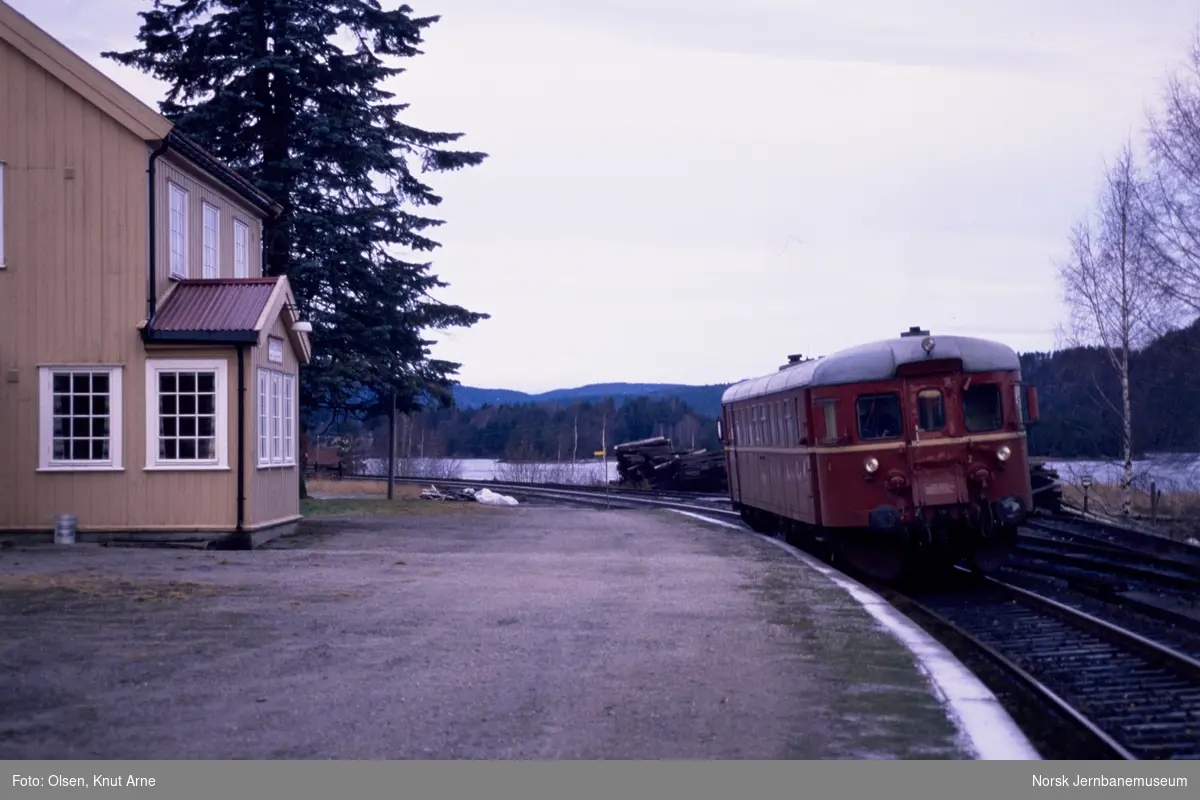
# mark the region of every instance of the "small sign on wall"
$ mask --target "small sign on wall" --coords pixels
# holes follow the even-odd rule
[[[268,337],[268,360],[273,363],[283,363],[284,344],[282,339],[274,337]]]

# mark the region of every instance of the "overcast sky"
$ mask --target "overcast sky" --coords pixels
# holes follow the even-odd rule
[[[1054,270],[1073,222],[1090,208],[1104,165],[1127,135],[1139,136],[1167,72],[1181,64],[1200,10],[1195,0],[738,0],[408,0],[418,14],[443,15],[393,88],[411,105],[412,124],[467,134],[463,145],[491,154],[483,166],[430,179],[444,198],[434,270],[452,284],[442,297],[493,316],[472,329],[442,334],[434,355],[464,363],[459,377],[469,385],[537,391],[603,381],[715,383],[773,371],[788,353],[820,354],[922,325],[936,332],[997,337],[1020,350],[1051,349],[1064,312]],[[7,0],[152,106],[164,89],[149,77],[98,58],[102,50],[134,47],[142,0]]]

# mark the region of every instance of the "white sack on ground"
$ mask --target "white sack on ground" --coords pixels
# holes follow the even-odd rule
[[[518,501],[513,497],[499,494],[485,488],[477,491],[474,496],[477,501],[482,503],[494,505],[504,505],[513,506],[518,505]]]

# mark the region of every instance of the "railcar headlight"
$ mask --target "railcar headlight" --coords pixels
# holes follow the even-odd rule
[[[1002,445],[997,449],[996,454],[997,458],[1002,462],[1007,461],[1011,455],[1011,449],[1006,445]]]
[[[864,460],[864,467],[867,473],[872,474],[876,472],[879,467],[879,463],[877,459],[873,457],[869,457]]]

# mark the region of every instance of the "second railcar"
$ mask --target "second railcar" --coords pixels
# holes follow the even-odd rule
[[[937,336],[915,327],[893,339],[869,343],[817,359],[793,358],[774,373],[733,385],[723,394],[721,436],[725,448],[731,500],[750,526],[808,540],[871,575],[888,580],[962,563],[987,571],[1004,562],[1015,545],[1017,528],[1033,506],[1024,423],[1037,419],[1036,391],[1022,384],[1018,355],[1003,343],[970,337]]]

